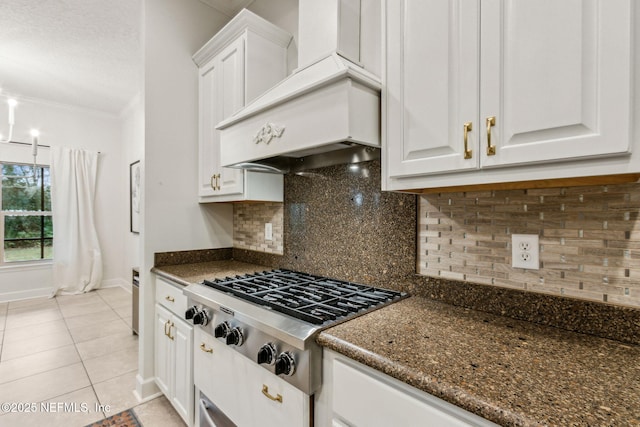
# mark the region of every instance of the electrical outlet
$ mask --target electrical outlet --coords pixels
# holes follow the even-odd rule
[[[512,249],[512,267],[517,268],[539,270],[539,235],[513,234],[511,243]]]
[[[265,241],[269,241],[273,240],[273,232],[272,223],[265,223]]]

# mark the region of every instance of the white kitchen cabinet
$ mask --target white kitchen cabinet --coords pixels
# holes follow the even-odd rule
[[[243,10],[194,55],[193,59],[199,69],[199,202],[223,202],[249,200],[283,201],[283,176],[220,167],[220,138],[215,126],[221,121],[230,117],[275,84],[287,76],[286,50],[291,38],[290,34],[248,11]]]
[[[632,62],[634,10],[631,0],[556,1],[544,0],[529,2],[510,0],[436,0],[414,1],[385,1],[385,65],[383,101],[384,185],[387,190],[407,190],[640,172],[633,136],[634,66]]]
[[[166,298],[166,294],[169,287],[180,290],[162,279],[156,279],[155,350],[155,377],[156,383],[162,392],[172,404],[178,413],[188,425],[192,425],[194,414],[193,355],[193,327],[183,320],[184,310],[180,312],[173,312],[165,306],[170,305],[172,297]]]
[[[316,401],[316,425],[331,425],[337,427],[355,427],[410,426],[465,427],[472,426],[495,427],[496,424],[401,382],[382,373],[329,350],[325,349],[323,359],[323,388]]]

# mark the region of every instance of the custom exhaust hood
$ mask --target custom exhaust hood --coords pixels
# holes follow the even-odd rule
[[[365,69],[361,61],[362,5],[368,4],[366,0],[299,0],[298,67],[291,75],[231,117],[219,123],[221,151],[221,162],[223,166],[277,173],[287,173],[335,164],[358,162],[380,158],[380,97],[381,85],[379,77]],[[379,24],[379,10],[373,10],[377,17]]]

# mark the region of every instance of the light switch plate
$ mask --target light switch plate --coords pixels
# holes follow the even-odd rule
[[[512,249],[512,267],[526,269],[539,270],[540,266],[539,255],[539,235],[519,234],[513,234],[511,243]]]

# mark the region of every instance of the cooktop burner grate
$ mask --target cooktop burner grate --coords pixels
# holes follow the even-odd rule
[[[281,269],[220,279],[205,280],[203,284],[251,302],[317,325],[332,323],[405,297],[405,293],[358,284],[287,270]]]

